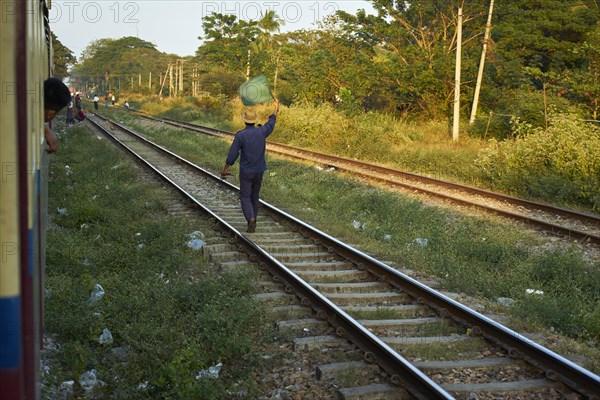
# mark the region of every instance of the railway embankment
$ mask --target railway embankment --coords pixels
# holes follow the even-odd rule
[[[326,226],[330,229],[339,230],[341,235],[352,236],[353,232],[357,236],[353,236],[353,243],[358,243],[359,247],[368,249],[371,244],[368,239],[372,239],[376,242],[381,240],[381,244],[389,244],[390,240],[394,239],[395,233],[390,227],[390,230],[386,229],[387,233],[381,238],[378,237],[378,235],[369,235],[370,230],[372,226],[372,221],[367,214],[362,216],[362,218],[353,219],[351,223],[350,222],[351,229],[347,229],[349,228],[342,223],[342,227],[338,227],[334,224]],[[407,249],[418,252],[421,252],[426,255],[437,251],[442,249],[434,247],[440,245],[435,241],[439,240],[439,236],[435,235],[420,235],[417,239],[413,239],[408,243]],[[373,248],[373,251],[380,252],[385,255],[389,258],[393,258],[395,262],[399,268],[406,267],[411,264],[403,261],[406,261],[402,259],[396,259],[394,254],[386,251],[385,246],[378,249]],[[361,192],[359,186],[355,186],[354,187],[355,183],[351,183],[345,182],[344,186],[333,185],[334,188],[339,187],[343,187],[346,192],[350,191],[350,200],[356,200],[356,194]],[[389,200],[396,201],[391,199],[387,199],[384,193],[378,191],[373,189],[367,189],[368,198],[364,200],[370,200],[371,203],[375,203],[376,206],[380,200],[377,198],[382,195],[384,200]],[[285,170],[285,166],[282,164],[277,164],[278,169],[275,175],[270,175],[270,179],[278,176],[286,178],[290,176],[289,172]],[[419,211],[415,204],[411,201],[405,203],[401,203],[405,206],[413,206],[409,209],[414,213]],[[65,175],[71,177],[75,175],[75,171],[71,165],[68,169],[65,167],[66,170]],[[327,186],[331,186],[331,183],[337,182],[335,181],[339,179],[338,177],[330,177],[333,179],[326,179]],[[313,175],[313,181],[319,180],[318,176],[332,176],[330,175],[321,174],[319,171],[316,175]],[[321,208],[327,209],[327,198],[321,200]],[[468,221],[458,218],[453,222],[457,224],[462,224]],[[66,217],[68,214],[68,207],[64,207],[60,209],[65,209],[66,214],[60,215],[60,217]],[[310,197],[306,196],[302,198],[305,202],[309,203]],[[187,151],[191,152],[197,152],[195,147],[193,147]],[[119,170],[120,167],[114,168],[117,164],[111,165],[111,169]],[[427,272],[422,270],[418,270],[420,274],[426,274]],[[586,362],[593,362],[593,358],[588,358]],[[327,220],[327,222],[331,221],[332,223],[336,222],[335,218],[331,220]],[[495,307],[502,308],[494,305],[488,304],[491,308]],[[370,206],[366,208],[369,212],[373,208]],[[480,229],[488,223],[487,221],[485,224],[479,226]],[[441,283],[447,287],[447,281]],[[284,183],[278,180],[279,185],[283,185]],[[427,205],[426,209],[431,212],[432,211]],[[315,211],[315,208],[309,207],[311,211]],[[317,186],[312,186],[311,189],[319,188]],[[189,148],[190,143],[189,142],[185,144]],[[325,193],[323,188],[321,188],[321,193]],[[359,202],[358,205],[359,207],[364,204]],[[365,208],[358,208],[358,210],[365,210]],[[112,187],[108,184],[103,187]],[[376,222],[382,223],[384,221],[380,220]],[[79,226],[79,229],[83,229],[82,225]],[[357,204],[353,202],[349,203],[353,205]],[[75,223],[73,227],[77,227],[77,223]],[[95,156],[90,158],[94,161]],[[203,156],[206,155],[203,153],[199,153]],[[426,240],[422,237],[427,236]],[[145,246],[145,245],[141,247],[142,250]],[[294,202],[290,202],[290,204],[294,204]],[[162,134],[166,133],[163,130]],[[391,208],[387,210],[394,210]],[[534,294],[540,294],[535,292],[534,292]],[[501,309],[500,309],[500,311],[506,311]],[[89,156],[86,160],[90,159]],[[344,217],[347,218],[348,214]],[[285,178],[284,181],[288,181]],[[324,182],[318,182],[322,184]],[[418,221],[412,221],[415,223]],[[141,243],[138,243],[138,247]],[[474,255],[472,259],[475,259]],[[297,183],[300,184],[299,180]],[[170,134],[166,136],[171,136]],[[142,232],[137,232],[136,234]],[[314,171],[311,172],[314,174]],[[360,195],[358,198],[360,199]],[[469,226],[467,223],[467,227]]]

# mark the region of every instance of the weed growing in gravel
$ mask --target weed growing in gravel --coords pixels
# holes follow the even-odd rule
[[[408,317],[400,311],[396,311],[392,309],[385,307],[381,307],[373,311],[369,311],[355,310],[348,312],[353,318],[358,320],[363,319],[383,320],[386,319],[397,319],[404,318]],[[412,317],[412,315],[407,316]]]
[[[428,343],[402,343],[392,346],[399,350],[403,356],[412,359],[417,357],[422,361],[432,361],[455,360],[457,355],[468,359],[469,357],[476,358],[489,348],[488,344],[483,339],[475,338],[471,340],[443,341]]]
[[[342,371],[336,378],[336,382],[342,387],[351,387],[361,380],[362,377],[361,372],[357,367],[353,366]]]
[[[105,398],[181,398],[210,399],[229,398],[231,392],[243,388],[246,398],[253,398],[255,387],[251,374],[252,366],[258,362],[257,347],[266,337],[264,310],[253,300],[255,275],[239,273],[215,274],[199,253],[187,247],[190,233],[198,230],[210,235],[209,224],[198,219],[168,216],[164,191],[153,184],[141,181],[135,167],[129,164],[125,156],[94,136],[77,127],[68,129],[61,137],[61,151],[52,159],[50,174],[50,228],[48,235],[45,316],[45,332],[60,345],[60,350],[49,353],[52,374],[44,378],[45,392],[50,395],[51,387],[67,380],[78,381],[81,374],[92,369],[97,369],[97,377],[106,384],[95,388],[95,395]],[[199,372],[219,363],[223,364],[219,379],[195,379]],[[96,302],[89,301],[95,284],[101,285],[106,295]],[[99,344],[99,336],[107,328],[113,336],[113,344]],[[76,384],[75,397],[83,395],[83,389]]]

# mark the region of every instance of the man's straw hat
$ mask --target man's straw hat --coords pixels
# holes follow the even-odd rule
[[[247,110],[243,112],[241,117],[243,121],[247,124],[255,124],[259,118],[254,110]]]

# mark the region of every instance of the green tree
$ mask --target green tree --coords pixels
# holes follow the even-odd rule
[[[311,102],[319,100],[325,100],[329,97],[326,93],[331,93],[330,86],[330,82],[325,80],[323,70],[326,70],[328,64],[323,61],[316,63],[318,68],[316,70],[310,61],[312,57],[319,57],[318,51],[319,47],[318,43],[321,37],[319,32],[304,30],[287,33],[281,36],[280,59],[280,84],[278,90],[278,94],[283,102],[289,103],[296,101],[307,101]],[[320,80],[320,85],[316,82]]]
[[[257,72],[264,72],[271,76],[275,77],[278,73],[279,53],[279,49],[275,49],[275,44],[280,43],[273,39],[273,33],[279,33],[281,27],[285,22],[272,10],[261,14],[261,18],[257,21],[256,25],[259,30],[255,39],[250,45],[250,49],[251,53],[250,58],[251,68]]]
[[[481,2],[462,0],[457,3],[438,0],[422,0],[406,2],[383,0],[370,0],[378,14],[369,16],[362,9],[354,16],[344,12],[338,12],[339,17],[347,24],[345,29],[370,45],[376,53],[378,72],[385,75],[384,81],[396,83],[391,89],[395,95],[395,108],[400,109],[407,113],[415,112],[432,117],[439,117],[445,114],[451,103],[451,95],[454,89],[454,71],[456,39],[456,26],[458,5],[463,7],[463,49],[468,55],[478,43],[475,39],[483,33],[483,24],[475,24],[484,14]],[[476,71],[475,57],[464,57],[463,62],[463,69],[467,71]]]
[[[364,56],[357,47],[353,47],[353,43],[346,40],[334,26],[328,26],[318,30],[304,30],[285,34],[280,37],[281,47],[280,67],[281,87],[280,92],[285,102],[300,101],[305,101],[313,103],[328,102],[335,102],[341,88],[347,88],[362,100],[368,90],[361,89],[373,80],[372,75],[364,70],[372,65],[369,57],[365,57],[360,63],[356,60]]]
[[[154,44],[135,37],[125,37],[118,39],[99,39],[90,43],[82,53],[80,63],[75,67],[72,75],[98,92],[120,89],[139,90],[138,84],[140,75],[142,75],[142,80],[146,85],[150,72],[157,82],[161,73],[165,73],[167,65],[179,57],[172,55],[168,55],[157,50]]]
[[[599,120],[600,106],[600,26],[597,26],[594,30],[588,33],[583,43],[575,49],[575,53],[582,56],[585,61],[581,68],[567,70],[561,75],[561,80],[566,89],[560,91],[558,95],[563,95],[568,98],[581,104],[587,111],[588,116],[595,120]]]
[[[510,60],[517,60],[519,67],[529,67],[538,68],[543,72],[556,71],[577,67],[582,63],[581,56],[573,51],[590,30],[594,29],[598,22],[598,11],[585,6],[581,0],[513,0],[499,2],[494,17],[495,23],[491,34],[495,44],[495,63],[506,63]],[[502,82],[508,85],[518,86],[520,82],[509,82]]]
[[[196,61],[207,66],[205,72],[217,70],[231,72],[236,72],[244,76],[246,68],[247,54],[250,43],[255,39],[259,32],[259,29],[255,21],[247,22],[242,20],[238,20],[235,15],[226,15],[217,13],[203,18],[203,26],[204,35],[198,38],[203,42],[196,52],[195,62]]]
[[[69,75],[69,68],[73,67],[77,61],[71,50],[62,44],[55,34],[51,32],[53,54],[54,70],[54,75],[63,78]]]
[[[545,127],[544,116],[550,106],[566,111],[567,98],[573,103],[586,104],[593,109],[594,77],[587,74],[594,72],[592,52],[584,49],[584,42],[595,43],[589,34],[597,29],[600,14],[596,2],[587,0],[510,0],[499,2],[495,8],[491,38],[481,94],[481,111],[486,114],[490,111],[503,115],[493,119],[502,126],[499,138],[510,135],[510,120],[512,115],[536,126]]]

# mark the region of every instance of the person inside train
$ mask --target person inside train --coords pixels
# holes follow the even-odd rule
[[[48,146],[47,153],[55,153],[58,149],[58,139],[55,133],[53,132],[48,123],[55,118],[59,111],[69,104],[71,100],[71,94],[68,87],[59,79],[51,77],[44,81],[44,112],[45,130],[44,135],[49,147]]]

